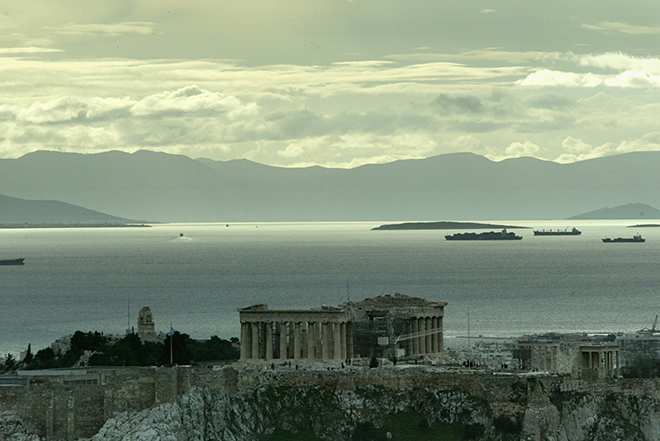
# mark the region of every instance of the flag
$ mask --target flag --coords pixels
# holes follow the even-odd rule
[[[174,335],[175,331],[171,325],[169,335],[172,336]]]

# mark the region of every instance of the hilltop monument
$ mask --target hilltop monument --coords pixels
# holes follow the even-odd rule
[[[149,307],[143,307],[138,314],[138,319],[137,334],[139,338],[143,340],[152,341],[156,339],[155,325],[153,319],[153,315]]]

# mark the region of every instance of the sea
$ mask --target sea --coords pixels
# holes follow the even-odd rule
[[[375,227],[390,222],[163,224],[131,228],[33,228],[0,230],[0,259],[25,257],[25,266],[0,266],[0,356],[21,353],[30,343],[33,352],[49,346],[54,340],[78,331],[120,335],[137,325],[138,310],[147,305],[152,311],[157,332],[167,333],[171,328],[199,339],[239,337],[239,308],[265,303],[270,308],[311,308],[397,293],[445,302],[445,341],[469,337],[513,337],[546,332],[631,332],[650,327],[660,311],[660,228],[630,227],[638,221],[492,221],[490,222],[525,227],[509,229],[524,238],[520,241],[446,241],[443,236],[467,230],[371,231]],[[533,229],[563,229],[575,226],[583,231],[581,236],[551,237],[533,236]],[[647,242],[604,244],[603,237],[629,237],[640,232]]]

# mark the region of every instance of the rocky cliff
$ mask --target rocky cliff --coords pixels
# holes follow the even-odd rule
[[[657,391],[659,384],[653,381],[614,380],[602,382],[590,382],[554,377],[502,377],[462,374],[445,376],[435,373],[392,370],[388,372],[304,373],[300,378],[294,374],[253,375],[236,393],[222,388],[193,388],[176,402],[137,412],[125,412],[110,419],[92,440],[97,441],[144,440],[175,440],[179,441],[283,439],[324,439],[333,440],[370,439],[393,439],[422,439],[435,431],[434,439],[523,440],[660,440],[660,402]]]
[[[524,440],[582,441],[591,440],[660,440],[660,382],[655,380],[580,378],[551,376],[499,375],[419,367],[353,368],[330,370],[326,368],[246,367],[211,370],[157,370],[156,389],[167,377],[178,384],[178,394],[155,393],[159,399],[146,406],[117,388],[104,390],[104,416],[94,430],[93,441],[123,441],[290,440],[386,440],[477,440],[491,441]],[[77,424],[89,424],[93,402],[78,396],[112,384],[110,373],[103,373],[102,384],[72,389],[67,404],[72,409],[61,418],[53,418],[53,429],[43,431],[43,438],[74,440],[82,437],[74,430]],[[31,413],[21,413],[19,405],[18,412],[0,412],[0,440],[35,441],[40,439],[27,431],[44,425]],[[149,377],[145,371],[134,385],[143,384]],[[34,391],[43,397],[45,389],[35,383]],[[70,431],[57,430],[60,424],[69,425]],[[85,407],[85,414],[78,411],[75,402]],[[66,388],[63,382],[57,382],[52,388]]]

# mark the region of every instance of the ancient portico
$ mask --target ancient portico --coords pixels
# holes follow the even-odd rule
[[[269,310],[267,305],[263,304],[240,309],[241,333],[241,360],[344,360],[357,357],[385,357],[438,356],[443,350],[443,332],[444,302],[432,302],[419,298],[397,294],[376,297],[358,302],[348,302],[336,307],[327,306],[305,310]]]
[[[257,305],[239,310],[241,323],[241,359],[260,359],[273,360],[277,359],[310,360],[343,360],[353,357],[352,323],[348,312],[340,308],[329,307],[307,310],[268,310],[267,305]]]
[[[602,372],[611,377],[620,375],[620,345],[612,343],[603,343],[601,344],[585,344],[581,345],[580,350],[582,361],[582,369],[594,369]]]
[[[596,335],[589,335],[581,333],[575,334],[561,334],[552,333],[525,337],[517,341],[514,356],[518,361],[520,368],[524,370],[561,373],[573,373],[594,371],[599,375],[608,377],[619,376],[620,364],[620,348],[618,344],[608,340],[608,336]]]

